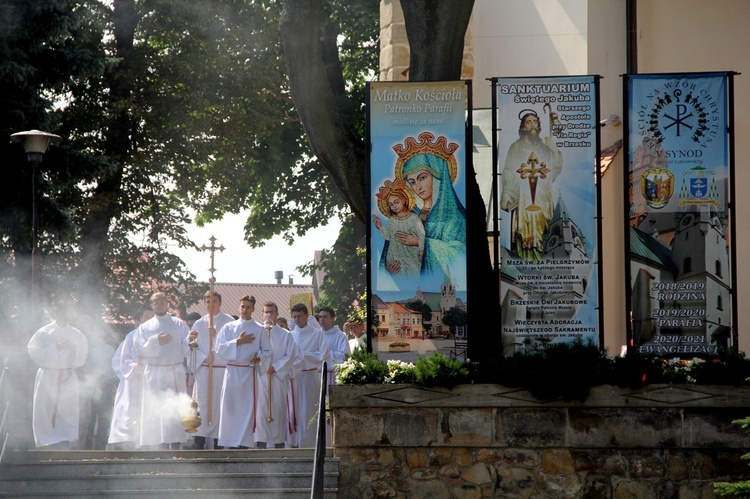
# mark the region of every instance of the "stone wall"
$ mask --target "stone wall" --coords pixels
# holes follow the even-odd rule
[[[340,460],[339,497],[467,498],[492,497],[515,498],[713,498],[713,482],[750,479],[750,467],[739,457],[750,450],[750,436],[730,421],[750,415],[750,388],[739,387],[656,385],[634,390],[597,386],[585,402],[537,401],[527,391],[494,385],[465,385],[453,389],[427,388],[406,385],[331,386],[330,404],[334,419],[334,453]]]

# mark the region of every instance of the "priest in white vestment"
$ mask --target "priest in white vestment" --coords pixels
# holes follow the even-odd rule
[[[211,325],[208,313],[195,322],[193,326],[193,331],[197,331],[197,340],[196,361],[197,371],[194,375],[196,401],[199,407],[201,422],[194,437],[193,449],[205,449],[218,448],[218,434],[221,405],[221,394],[227,363],[225,359],[213,352],[213,347],[216,341],[217,332],[234,319],[231,315],[221,312],[222,300],[221,295],[214,291],[207,291],[203,298],[212,317],[213,327]],[[209,398],[209,386],[211,386],[211,392]]]
[[[218,332],[213,352],[227,360],[227,367],[221,394],[221,404],[218,434],[218,444],[223,447],[238,448],[249,448],[254,446],[254,435],[258,402],[258,378],[255,372],[271,353],[264,328],[252,319],[255,306],[255,298],[247,295],[240,299],[240,319],[228,323]]]
[[[301,355],[297,359],[295,368],[297,373],[295,380],[294,404],[297,420],[297,433],[291,444],[296,447],[315,447],[317,428],[317,417],[319,408],[320,388],[320,372],[323,362],[329,357],[329,351],[322,331],[308,323],[309,315],[307,307],[303,304],[297,304],[292,307],[292,317],[297,327],[290,333],[300,350]]]
[[[140,326],[134,336],[134,344],[137,355],[145,365],[144,370],[141,418],[140,446],[159,446],[178,450],[186,440],[186,435],[182,421],[184,408],[189,407],[189,398],[186,392],[184,360],[189,353],[190,332],[185,322],[168,314],[166,296],[161,292],[153,294],[150,301],[155,316]]]
[[[118,347],[112,359],[112,368],[119,380],[118,386],[115,395],[112,417],[108,439],[108,447],[117,450],[134,449],[139,441],[139,426],[143,377],[143,367],[139,361],[134,347],[133,338],[137,332],[137,328],[128,334]],[[141,324],[155,316],[152,310],[147,310],[142,313],[140,320]]]
[[[79,387],[76,369],[84,365],[88,354],[88,347],[86,338],[82,332],[69,325],[70,305],[58,304],[54,311],[54,321],[35,332],[28,345],[28,351],[31,358],[39,367],[35,382],[33,402],[33,431],[36,447],[42,447],[54,445],[64,448],[69,448],[71,443],[79,440]]]
[[[288,435],[289,412],[287,396],[297,349],[294,341],[289,332],[276,324],[276,320],[278,316],[278,306],[273,302],[266,302],[263,307],[263,313],[265,320],[264,328],[269,340],[270,355],[257,371],[258,399],[255,436],[256,448],[284,448]]]

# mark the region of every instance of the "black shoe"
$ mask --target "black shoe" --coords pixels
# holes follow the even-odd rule
[[[205,447],[205,441],[206,441],[205,437],[199,436],[195,436],[194,438],[194,442],[190,445],[186,445],[182,446],[183,449],[188,450],[203,450]]]
[[[135,442],[118,442],[116,443],[107,445],[107,450],[126,451],[130,451],[135,450]]]
[[[257,442],[256,441],[255,446],[257,449],[266,449],[267,447],[267,443],[265,442]]]
[[[71,442],[69,441],[61,441],[54,444],[52,444],[45,446],[39,447],[40,450],[69,450],[71,447]]]

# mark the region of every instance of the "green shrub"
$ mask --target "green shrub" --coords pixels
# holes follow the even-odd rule
[[[551,343],[539,346],[530,351],[518,352],[501,360],[494,370],[496,378],[493,382],[509,386],[523,387],[528,390],[538,399],[545,400],[560,398],[564,400],[585,400],[588,396],[591,387],[605,383],[611,376],[612,360],[590,341],[584,342],[578,339],[570,343]]]
[[[638,388],[649,383],[660,382],[661,376],[659,364],[654,362],[654,357],[647,357],[642,355],[635,350],[622,357],[615,357],[612,361],[612,365],[609,383],[616,386],[632,388]]]
[[[727,482],[720,482],[714,483],[714,493],[721,496],[744,497],[750,497],[750,481],[746,480],[733,483]],[[746,418],[735,420],[731,423],[739,425],[744,429],[750,433],[750,417],[746,417]],[[742,455],[742,460],[750,460],[750,453]]]
[[[747,384],[750,377],[750,360],[746,358],[745,353],[726,349],[720,349],[717,356],[707,358],[706,362],[694,367],[692,376],[696,379],[696,383],[701,384],[736,385]]]
[[[687,359],[646,356],[633,351],[622,357],[610,357],[591,341],[576,340],[569,343],[550,343],[508,356],[501,356],[481,366],[448,358],[438,352],[419,358],[414,365],[393,360],[386,363],[379,360],[376,353],[367,354],[364,350],[357,350],[344,363],[337,366],[337,380],[341,384],[390,383],[413,383],[422,385],[451,387],[467,383],[490,383],[527,389],[533,396],[541,400],[563,399],[583,401],[588,397],[591,387],[608,384],[635,389],[648,384],[663,383],[720,384],[736,385],[745,384],[750,374],[750,362],[741,351],[720,350],[718,355],[704,358]]]
[[[415,382],[424,386],[441,386],[450,388],[459,384],[465,384],[471,382],[469,366],[457,360],[448,358],[436,351],[433,355],[420,357],[414,365],[415,377]]]

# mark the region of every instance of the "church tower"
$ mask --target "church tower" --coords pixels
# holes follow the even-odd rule
[[[449,268],[447,267],[441,288],[440,307],[443,313],[457,305],[455,285],[452,279]]]
[[[561,280],[565,285],[566,290],[570,291],[582,297],[587,287],[590,271],[590,262],[587,253],[585,236],[576,224],[568,215],[568,211],[562,198],[559,197],[550,224],[544,246],[543,260],[568,260],[580,262],[572,266],[574,270],[569,273],[569,277]]]
[[[725,229],[714,209],[704,206],[698,211],[684,212],[678,219],[673,242],[673,260],[677,268],[675,283],[685,283],[676,291],[691,291],[691,294],[673,293],[681,299],[668,304],[676,308],[701,309],[705,306],[705,317],[701,318],[703,323],[701,328],[680,328],[680,334],[706,334],[707,343],[714,343],[713,333],[724,331],[730,323],[730,319],[729,260]]]

